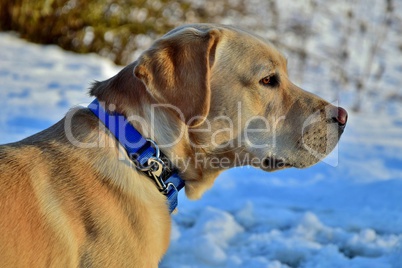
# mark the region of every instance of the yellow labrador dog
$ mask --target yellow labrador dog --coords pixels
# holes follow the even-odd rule
[[[251,165],[270,171],[291,167],[304,168],[315,164],[335,147],[347,121],[346,110],[331,105],[324,100],[295,86],[288,78],[286,58],[269,43],[257,36],[234,27],[208,24],[195,24],[176,28],[158,40],[134,62],[108,80],[94,83],[90,91],[107,113],[122,115],[143,137],[153,139],[152,147],[160,149],[184,182],[187,196],[196,200],[211,186],[221,171],[234,166]],[[146,162],[136,163],[113,133],[91,109],[77,107],[68,112],[66,117],[48,129],[21,141],[0,147],[0,262],[3,267],[156,267],[169,246],[170,229],[170,215],[166,196],[152,176],[159,176],[165,167],[157,156]],[[148,167],[148,173],[140,170],[141,165]]]

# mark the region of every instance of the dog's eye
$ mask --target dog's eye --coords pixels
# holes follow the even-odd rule
[[[260,80],[260,84],[264,85],[262,86],[275,87],[279,85],[279,79],[277,75],[270,75],[272,76],[267,76],[263,78]]]

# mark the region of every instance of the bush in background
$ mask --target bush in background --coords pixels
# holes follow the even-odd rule
[[[94,52],[111,59],[117,64],[124,65],[130,63],[133,59],[133,52],[146,46],[156,37],[183,23],[211,21],[212,17],[216,22],[229,12],[235,11],[242,14],[242,6],[241,1],[217,1],[218,8],[214,8],[215,4],[211,3],[207,5],[184,0],[180,1],[164,0],[42,0],[0,0],[0,30],[12,30],[18,32],[21,37],[30,41],[43,44],[56,44],[65,49],[80,53]]]

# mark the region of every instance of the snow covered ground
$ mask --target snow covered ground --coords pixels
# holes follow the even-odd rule
[[[214,187],[199,201],[190,201],[181,193],[178,215],[172,216],[174,221],[171,246],[160,267],[237,267],[268,268],[291,267],[314,268],[323,267],[402,268],[402,102],[389,101],[384,110],[373,109],[384,103],[376,103],[376,98],[372,98],[362,113],[350,113],[349,122],[338,148],[326,161],[304,170],[291,169],[274,173],[265,173],[256,169],[246,167],[229,170],[218,178]],[[95,55],[78,55],[63,51],[55,46],[40,46],[27,43],[10,34],[0,33],[0,143],[16,141],[51,125],[61,118],[71,106],[91,102],[85,91],[93,80],[105,79],[115,74],[119,68]],[[402,62],[394,59],[392,69],[397,80],[383,81],[381,85],[386,90],[402,84]],[[348,106],[348,92],[339,92],[340,104]],[[321,96],[330,95],[325,89],[321,89]],[[302,87],[313,88],[314,84],[305,83]],[[307,72],[310,76],[321,75]]]

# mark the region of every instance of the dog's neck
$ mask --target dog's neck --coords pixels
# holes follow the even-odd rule
[[[184,186],[184,182],[181,178],[169,159],[162,154],[157,144],[151,139],[144,138],[142,134],[137,130],[128,122],[128,118],[119,113],[106,111],[96,98],[88,107],[93,113],[104,125],[122,146],[126,152],[130,161],[133,161],[135,168],[140,171],[154,181],[160,192],[166,196],[170,212],[172,212],[176,209],[178,201],[178,193]]]

